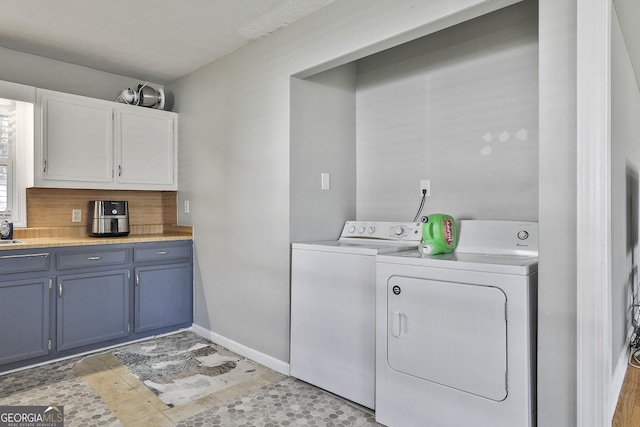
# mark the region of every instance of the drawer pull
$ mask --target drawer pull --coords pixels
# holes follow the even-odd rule
[[[63,293],[63,287],[61,282],[58,287],[58,293],[60,298],[62,297]]]
[[[169,254],[169,251],[159,251],[158,250],[157,255],[165,255]]]
[[[92,257],[88,257],[87,259],[92,261],[95,260],[100,260],[103,258],[100,256],[90,256]]]
[[[50,253],[37,253],[39,254],[34,254],[16,255],[0,256],[0,259],[8,259],[27,258],[48,257]]]

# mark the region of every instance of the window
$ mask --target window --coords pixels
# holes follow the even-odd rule
[[[26,227],[26,185],[31,166],[29,160],[32,160],[33,140],[33,104],[9,99],[0,98],[0,213],[10,213],[15,227]]]

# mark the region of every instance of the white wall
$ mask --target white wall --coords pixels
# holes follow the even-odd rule
[[[337,239],[344,221],[356,218],[356,64],[350,63],[326,71],[305,79],[291,78],[290,188],[290,238],[292,242]],[[330,190],[322,190],[321,185],[321,173],[330,174]]]
[[[619,22],[614,8],[613,12],[611,41],[612,49],[612,59],[611,142],[611,195],[612,273],[611,306],[612,322],[612,340],[611,357],[614,365],[612,370],[616,371],[616,363],[625,364],[621,367],[626,368],[626,359],[621,361],[621,355],[625,353],[625,342],[631,332],[631,293],[633,288],[638,292],[638,269],[640,253],[638,251],[638,236],[639,210],[638,175],[640,171],[640,108],[640,93]]]
[[[448,213],[459,219],[538,220],[538,76],[537,11],[534,4],[518,4],[367,58],[358,62],[357,103],[357,213],[359,220],[412,220],[417,211],[421,196],[419,183],[423,178],[431,180],[431,193],[423,213]]]

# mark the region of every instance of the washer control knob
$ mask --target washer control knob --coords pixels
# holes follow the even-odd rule
[[[350,233],[351,233],[355,232],[355,228],[356,230],[355,226],[349,226],[347,231]]]
[[[365,226],[361,226],[358,228],[358,232],[360,233],[364,233],[365,231]]]
[[[375,231],[375,226],[371,226],[369,227],[368,228],[368,232],[369,234],[373,234]]]
[[[522,230],[517,233],[517,235],[518,239],[523,240],[525,240],[529,237],[529,233],[527,231],[523,230]]]
[[[396,236],[402,236],[405,232],[405,231],[404,227],[400,226],[398,226],[393,229],[393,234]]]

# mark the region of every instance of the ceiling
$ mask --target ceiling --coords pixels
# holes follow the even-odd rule
[[[3,6],[0,12],[0,47],[36,55],[116,74],[161,84],[166,84],[281,28],[325,6],[335,0],[89,0],[19,0]]]
[[[22,0],[11,2],[11,7],[3,7],[0,13],[0,47],[36,55],[159,84],[166,84],[281,28],[331,3],[336,0],[64,0]],[[640,78],[640,13],[640,2],[636,0],[613,0],[636,73]]]

